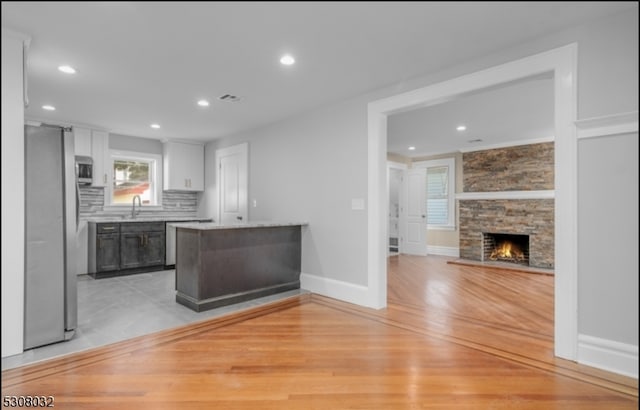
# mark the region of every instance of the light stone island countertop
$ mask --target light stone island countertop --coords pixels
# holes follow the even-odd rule
[[[180,228],[184,228],[204,231],[208,230],[227,229],[240,229],[247,228],[270,227],[300,226],[307,226],[308,222],[288,222],[266,221],[249,221],[247,222],[230,223],[224,224],[211,222],[205,223],[190,223],[186,222],[182,223],[170,223],[170,225]]]

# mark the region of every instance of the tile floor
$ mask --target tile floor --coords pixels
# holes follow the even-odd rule
[[[304,290],[294,290],[253,300],[197,313],[175,302],[175,270],[162,271],[95,280],[87,275],[78,276],[78,327],[74,336],[71,340],[28,350],[21,354],[2,359],[2,370],[8,369],[128,339],[134,337],[207,319],[305,292]]]

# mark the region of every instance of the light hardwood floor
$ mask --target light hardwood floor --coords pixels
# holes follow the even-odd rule
[[[208,321],[133,339],[109,346],[3,372],[2,384],[3,396],[37,395],[54,397],[56,407],[84,409],[113,408],[196,409],[388,409],[443,408],[485,409],[634,409],[638,407],[637,381],[553,358],[553,277],[450,265],[445,258],[431,257],[423,258],[400,255],[389,259],[389,307],[376,311],[315,295],[302,295]]]

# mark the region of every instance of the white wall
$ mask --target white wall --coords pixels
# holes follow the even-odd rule
[[[582,333],[600,337],[608,335],[621,342],[638,345],[638,327],[617,327],[616,322],[619,317],[631,316],[638,323],[638,293],[638,188],[639,184],[638,175],[638,133],[615,135],[579,140],[579,195],[578,202],[580,233],[579,254],[581,275],[579,308],[582,314],[579,319],[579,327]],[[592,303],[599,300],[606,300],[610,303]]]
[[[309,274],[359,285],[366,285],[366,210],[351,210],[352,199],[366,199],[367,161],[366,148],[366,103],[362,100],[356,103],[350,102],[339,104],[268,127],[210,143],[206,147],[205,155],[206,193],[202,202],[201,214],[215,218],[216,213],[215,182],[215,149],[243,142],[249,142],[249,220],[278,220],[307,221],[309,225],[304,234],[302,247],[303,259],[302,271]],[[258,207],[251,207],[255,198]]]
[[[592,118],[638,110],[639,87],[638,62],[639,54],[638,39],[639,35],[638,22],[638,3],[636,9],[595,23],[591,26],[578,30],[579,43],[578,102],[578,119]]]
[[[163,155],[163,147],[162,142],[158,140],[139,137],[121,135],[110,133],[109,136],[109,149],[128,151],[141,152],[151,154]]]
[[[578,245],[579,279],[579,361],[596,364],[602,363],[609,368],[622,368],[627,375],[638,377],[638,337],[639,307],[638,300],[639,192],[639,174],[638,133],[637,132],[593,137],[579,140],[578,195],[578,219],[580,240]]]
[[[24,292],[24,132],[23,69],[22,59],[23,53],[23,41],[27,39],[19,34],[6,31],[3,27],[2,32],[2,132],[1,136],[2,162],[2,249],[1,253],[2,257],[2,358],[23,352],[23,314]]]

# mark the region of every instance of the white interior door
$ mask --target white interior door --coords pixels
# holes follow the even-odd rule
[[[248,173],[247,169],[248,159],[248,144],[246,143],[222,149],[216,151],[216,169],[218,173],[218,196],[219,200],[218,209],[218,221],[224,224],[243,222],[248,221],[248,206],[247,202],[248,194]]]
[[[406,213],[407,191],[405,182],[407,169],[406,164],[389,161],[388,166],[389,210],[389,224],[388,228],[389,244],[389,250],[390,254],[399,253],[403,253],[403,243],[405,235],[406,219],[405,215]],[[397,245],[394,245],[397,239]]]
[[[398,253],[400,246],[400,196],[402,180],[402,171],[391,167],[388,169],[389,203],[389,224],[388,228],[389,244],[389,253]]]
[[[426,215],[426,168],[420,168],[418,169],[412,169],[407,172],[407,183],[408,197],[406,209],[406,222],[405,237],[403,243],[403,253],[423,256],[427,254],[426,233],[427,222]]]

